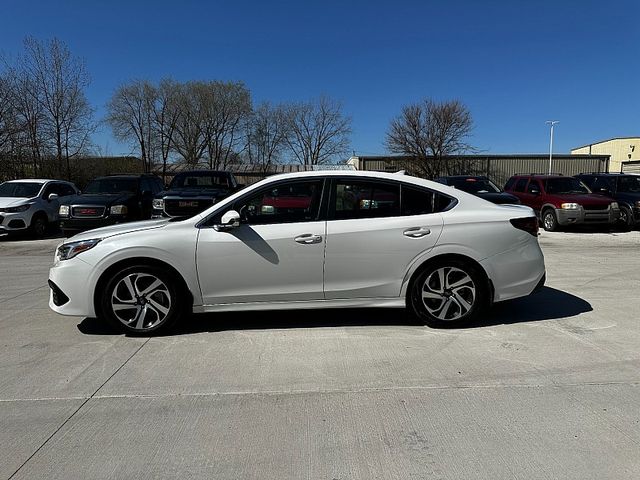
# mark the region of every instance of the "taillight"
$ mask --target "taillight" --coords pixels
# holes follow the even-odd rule
[[[535,237],[537,237],[538,233],[538,219],[535,217],[527,217],[525,218],[521,218],[511,219],[510,222],[515,228],[525,231]]]

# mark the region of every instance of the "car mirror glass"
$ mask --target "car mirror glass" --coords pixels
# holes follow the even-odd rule
[[[51,193],[48,197],[48,201],[52,201],[58,199],[59,197],[59,195],[55,193]]]

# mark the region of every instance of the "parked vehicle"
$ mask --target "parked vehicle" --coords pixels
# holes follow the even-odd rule
[[[81,194],[65,198],[61,203],[59,208],[60,226],[65,235],[109,225],[151,218],[153,196],[164,188],[161,179],[153,175],[147,174],[136,174],[134,175],[115,175],[99,177],[91,181]]]
[[[153,218],[172,217],[189,217],[201,212],[215,203],[235,192],[239,189],[239,185],[233,173],[227,171],[200,170],[194,171],[181,172],[174,177],[167,190],[156,195],[153,201]]]
[[[414,177],[372,172],[318,171],[272,176],[238,192],[190,219],[162,219],[101,228],[70,238],[58,247],[49,277],[51,309],[61,314],[103,318],[126,332],[148,334],[171,327],[184,312],[207,312],[345,307],[407,307],[429,326],[459,325],[478,319],[489,304],[528,295],[544,283],[545,266],[537,235],[538,223],[531,208],[517,205],[492,205],[470,194]],[[302,201],[273,206],[274,191],[291,193]],[[350,192],[358,192],[359,202],[345,201]],[[385,198],[385,204],[376,203],[376,198]]]
[[[475,195],[486,200],[496,204],[521,204],[519,198],[514,195],[504,192],[485,176],[454,175],[456,176],[443,176],[434,180],[438,182],[464,191]]]
[[[594,194],[581,182],[577,178],[558,175],[521,174],[510,177],[505,186],[505,191],[518,197],[522,203],[534,209],[540,219],[545,230],[550,231],[555,231],[561,226],[584,224],[613,224],[619,217],[619,206],[613,199]]]
[[[640,176],[628,174],[606,173],[583,173],[575,176],[581,181],[587,185],[594,193],[601,194],[612,198],[616,200],[620,209],[620,222],[631,228],[640,224]]]
[[[77,193],[78,190],[73,183],[48,179],[26,179],[3,182],[0,186],[0,234],[23,232],[29,230],[37,237],[44,236],[49,226],[57,226],[59,201]]]

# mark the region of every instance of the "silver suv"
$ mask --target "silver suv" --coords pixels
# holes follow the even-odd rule
[[[0,186],[0,235],[23,231],[30,229],[35,236],[43,237],[49,225],[57,225],[58,219],[59,198],[77,194],[78,190],[73,183],[62,181],[46,179],[25,179],[3,182]]]

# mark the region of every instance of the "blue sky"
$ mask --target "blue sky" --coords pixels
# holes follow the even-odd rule
[[[640,135],[640,1],[374,1],[170,1],[50,1],[0,0],[0,10],[4,19],[0,33],[0,50],[9,55],[19,52],[25,35],[46,39],[55,36],[65,41],[74,54],[85,58],[93,81],[87,93],[100,118],[115,86],[134,78],[156,80],[168,76],[179,80],[208,79],[243,81],[250,89],[254,102],[305,100],[324,94],[343,102],[345,113],[353,118],[352,150],[360,154],[385,154],[384,139],[390,120],[399,113],[402,106],[429,97],[439,100],[458,99],[468,106],[476,123],[471,143],[489,153],[539,153],[548,151],[549,131],[544,120],[560,120],[554,133],[554,152],[567,154],[571,148],[610,137]],[[106,126],[97,131],[94,141],[110,154],[130,153],[130,148],[115,141]]]

